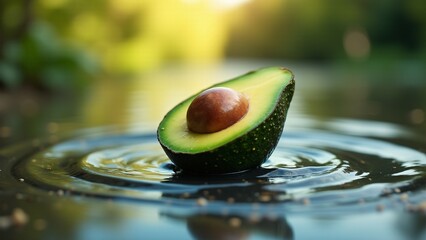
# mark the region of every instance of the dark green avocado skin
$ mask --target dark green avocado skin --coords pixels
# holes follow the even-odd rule
[[[221,174],[239,172],[246,170],[255,168],[259,166],[267,160],[274,150],[281,136],[289,107],[290,103],[292,99],[295,87],[295,82],[293,78],[282,92],[279,100],[275,109],[266,120],[257,127],[238,138],[218,148],[211,151],[194,154],[182,153],[174,152],[160,143],[168,157],[186,174],[204,175],[207,174]]]

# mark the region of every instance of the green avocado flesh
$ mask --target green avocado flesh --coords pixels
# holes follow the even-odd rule
[[[228,87],[245,95],[249,100],[249,109],[245,116],[237,122],[229,127],[218,132],[202,134],[192,132],[187,128],[186,117],[187,110],[192,101],[199,93],[183,101],[167,113],[157,129],[157,137],[167,156],[180,168],[186,173],[209,174],[215,174],[237,172],[260,166],[272,153],[280,139],[290,102],[292,98],[295,86],[294,77],[290,70],[279,67],[270,67],[257,70],[224,82],[219,83],[207,88],[220,87]]]

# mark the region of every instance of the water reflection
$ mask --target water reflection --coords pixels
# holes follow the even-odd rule
[[[395,226],[406,236],[407,236],[407,239],[424,239],[426,236],[426,215],[424,214],[414,214],[410,215],[406,214],[402,214],[400,218],[395,222]]]
[[[285,219],[274,215],[266,216],[260,216],[255,212],[250,215],[234,214],[211,214],[207,213],[195,214],[187,216],[178,215],[173,213],[163,213],[162,215],[175,220],[186,222],[187,228],[191,235],[195,239],[247,239],[294,239],[293,231],[291,227]]]
[[[425,134],[425,112],[426,102],[422,76],[417,70],[409,71],[411,66],[402,65],[397,69],[379,72],[370,66],[360,66],[352,68],[279,62],[249,62],[229,61],[224,64],[186,67],[184,66],[170,67],[163,70],[144,74],[137,78],[118,81],[100,81],[90,90],[77,97],[49,96],[39,96],[33,93],[1,94],[0,109],[0,136],[3,143],[12,140],[39,138],[51,135],[65,135],[74,134],[76,129],[108,127],[135,132],[152,131],[168,110],[178,102],[198,91],[216,82],[224,80],[264,66],[282,65],[291,68],[295,73],[298,86],[289,114],[287,125],[304,126],[308,121],[313,120],[354,119],[359,119],[391,123],[395,123],[415,129]],[[48,130],[51,123],[56,124],[57,131],[53,133]],[[167,87],[173,84],[173,88]]]

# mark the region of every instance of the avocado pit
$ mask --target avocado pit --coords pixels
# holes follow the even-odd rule
[[[199,94],[191,103],[187,111],[186,120],[187,118],[187,126],[189,130],[195,133],[202,133],[200,134],[217,132],[231,126],[240,120],[247,114],[249,107],[249,100],[245,95],[230,88],[224,87],[215,87],[206,90]]]

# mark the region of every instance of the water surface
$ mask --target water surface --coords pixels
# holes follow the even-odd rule
[[[63,109],[68,103],[61,102],[43,103],[46,107],[59,105],[50,109],[36,108],[39,112],[28,119],[20,116],[16,126],[6,121],[2,124],[9,129],[9,134],[3,129],[4,146],[0,152],[0,234],[11,239],[33,238],[60,239],[135,239],[145,236],[154,239],[170,238],[187,239],[380,239],[425,239],[426,166],[423,95],[420,88],[410,88],[411,98],[388,97],[388,91],[376,87],[374,83],[356,82],[358,94],[349,95],[349,87],[334,79],[322,80],[311,76],[326,76],[326,72],[296,66],[297,88],[283,135],[273,155],[260,168],[240,173],[216,176],[193,176],[182,173],[170,161],[161,149],[154,134],[156,125],[167,110],[176,102],[194,91],[178,86],[172,90],[157,89],[159,84],[170,82],[162,75],[144,77],[156,80],[154,84],[139,82],[99,87],[68,109]],[[23,210],[28,219],[23,226],[4,226],[14,208]],[[250,64],[239,67],[231,63],[224,71],[198,72],[196,77],[204,76],[233,75],[241,68],[254,68]],[[190,76],[174,70],[172,76],[179,76],[189,82],[194,81]],[[198,89],[215,81],[208,79],[191,87]]]

